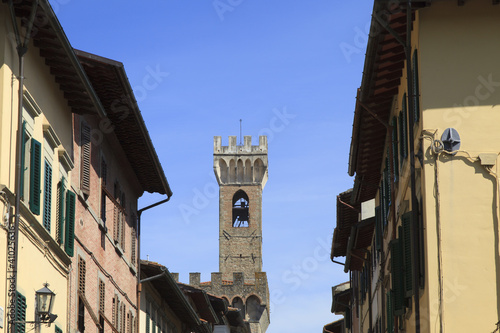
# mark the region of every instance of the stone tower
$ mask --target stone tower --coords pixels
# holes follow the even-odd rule
[[[251,146],[251,136],[244,136],[244,146],[236,146],[236,136],[230,136],[228,146],[221,146],[221,137],[214,137],[214,170],[219,186],[219,270],[223,275],[223,279],[231,279],[233,272],[242,272],[246,277],[251,278],[255,272],[262,272],[262,192],[267,180],[267,137],[259,136],[259,146]]]
[[[269,291],[266,272],[262,272],[262,192],[268,177],[267,136],[259,136],[259,146],[251,146],[251,136],[244,136],[244,145],[237,145],[237,136],[229,136],[229,146],[221,146],[221,136],[215,136],[214,141],[214,170],[219,186],[219,272],[212,273],[211,282],[200,282],[200,273],[190,273],[190,284],[211,293],[226,299],[230,306],[239,309],[252,333],[264,333],[269,325]]]

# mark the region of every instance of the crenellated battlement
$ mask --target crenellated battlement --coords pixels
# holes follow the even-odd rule
[[[229,136],[229,146],[222,146],[220,136],[214,136],[214,171],[219,185],[260,185],[265,186],[268,177],[267,136],[259,136],[259,146],[251,146],[251,136],[244,136],[244,145],[237,145],[237,136]]]
[[[252,136],[244,136],[244,145],[237,145],[237,136],[229,136],[229,146],[222,146],[222,141],[221,136],[214,136],[214,154],[229,155],[260,154],[267,154],[268,147],[267,142],[267,136],[259,136],[259,145],[255,146],[252,146]]]
[[[245,278],[244,273],[240,272],[233,272],[233,280],[223,280],[223,276],[221,272],[213,272],[211,275],[211,281],[205,282],[201,282],[201,273],[189,273],[189,285],[202,289],[211,294],[225,296],[230,303],[234,297],[239,297],[244,300],[248,297],[252,295],[259,297],[261,301],[261,304],[267,304],[269,297],[269,291],[267,281],[267,274],[264,272],[256,272],[252,279]]]

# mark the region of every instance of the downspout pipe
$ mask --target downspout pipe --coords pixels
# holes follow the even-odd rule
[[[137,332],[141,331],[140,330],[140,298],[142,289],[141,272],[141,241],[140,243],[141,235],[141,217],[143,212],[150,209],[165,203],[171,199],[172,194],[170,191],[167,198],[138,210],[137,213],[137,231],[138,247],[137,251],[138,261],[137,284]]]
[[[18,122],[17,127],[16,150],[15,190],[15,208],[14,227],[9,227],[9,233],[12,232],[12,236],[14,257],[9,286],[9,293],[13,293],[8,296],[14,299],[10,303],[11,307],[8,314],[9,318],[7,332],[15,332],[17,324],[13,321],[15,317],[15,309],[17,306],[17,299],[15,296],[15,290],[17,290],[18,246],[19,221],[20,215],[20,210],[21,170],[21,155],[23,143],[22,140],[22,122],[24,79],[24,57],[28,50],[28,46],[34,22],[35,16],[38,6],[38,0],[35,0],[32,6],[24,40],[22,41],[17,23],[13,4],[13,0],[10,0],[8,4],[13,27],[17,45],[17,50],[19,62],[19,75],[18,79],[19,83],[18,100]]]

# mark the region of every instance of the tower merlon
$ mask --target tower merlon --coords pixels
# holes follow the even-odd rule
[[[200,286],[200,279],[201,273],[197,272],[193,273],[189,273],[189,284],[193,286],[198,287]]]

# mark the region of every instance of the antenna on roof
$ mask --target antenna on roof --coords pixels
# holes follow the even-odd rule
[[[240,144],[239,144],[241,147],[242,143],[242,119],[240,119]]]

